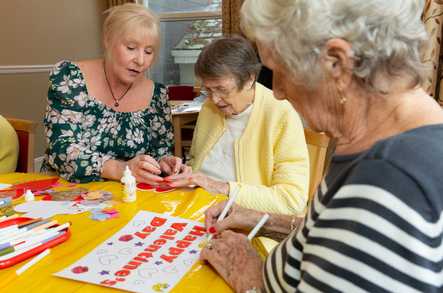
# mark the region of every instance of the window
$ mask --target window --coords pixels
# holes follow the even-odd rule
[[[194,73],[194,65],[199,54],[202,48],[214,39],[222,36],[221,5],[221,0],[144,0],[144,4],[156,13],[160,18],[162,43],[159,58],[156,64],[150,71],[150,77],[154,80],[162,83],[166,85],[173,84],[195,84]]]

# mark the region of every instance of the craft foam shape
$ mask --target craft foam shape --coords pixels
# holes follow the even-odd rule
[[[136,185],[138,190],[143,191],[150,191],[155,190],[155,187],[149,184],[145,183],[139,183]]]
[[[165,187],[157,187],[155,190],[155,192],[159,193],[163,193],[170,192],[176,189],[177,188],[167,186]]]

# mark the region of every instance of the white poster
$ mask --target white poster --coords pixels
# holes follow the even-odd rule
[[[135,292],[168,292],[173,288],[199,258],[201,247],[205,238],[205,229],[200,222],[144,211],[140,211],[126,226],[88,254],[70,266],[54,274],[57,276]]]

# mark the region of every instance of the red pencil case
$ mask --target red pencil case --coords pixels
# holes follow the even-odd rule
[[[29,258],[42,252],[47,249],[55,246],[69,239],[71,232],[70,234],[69,228],[66,228],[64,233],[53,239],[39,246],[22,253],[13,257],[4,260],[0,260],[0,269],[7,268],[25,260]],[[0,222],[0,229],[11,225],[18,224],[22,223],[26,221],[31,220],[31,218],[23,217],[19,217]],[[54,225],[57,226],[59,225]]]

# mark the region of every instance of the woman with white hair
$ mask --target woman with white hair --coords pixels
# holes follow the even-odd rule
[[[209,262],[237,292],[256,292],[262,290],[270,292],[443,292],[443,183],[441,179],[443,152],[443,114],[441,108],[421,87],[424,74],[419,52],[427,37],[420,18],[424,1],[410,0],[246,0],[242,8],[242,25],[248,37],[256,41],[263,63],[274,71],[274,96],[288,99],[310,127],[318,131],[325,131],[338,141],[331,168],[311,206],[304,223],[292,233],[290,227],[296,218],[273,214],[261,230],[268,235],[289,235],[263,263],[243,234],[226,231],[216,235],[200,256]],[[206,226],[216,226],[217,231],[236,228],[251,229],[263,213],[235,206],[231,210],[229,216],[219,223],[215,221],[226,203],[221,203],[207,211]]]
[[[127,165],[138,181],[155,185],[164,180],[160,176],[163,169],[178,171],[186,169],[179,159],[171,156],[173,145],[173,133],[171,119],[171,112],[165,87],[145,77],[145,72],[151,67],[159,53],[160,41],[159,19],[146,7],[136,4],[126,4],[111,8],[108,12],[103,27],[104,58],[74,62],[66,60],[57,63],[51,73],[48,95],[48,105],[44,121],[48,145],[43,169],[54,171],[64,179],[75,182],[88,182],[106,179],[120,180]]]

